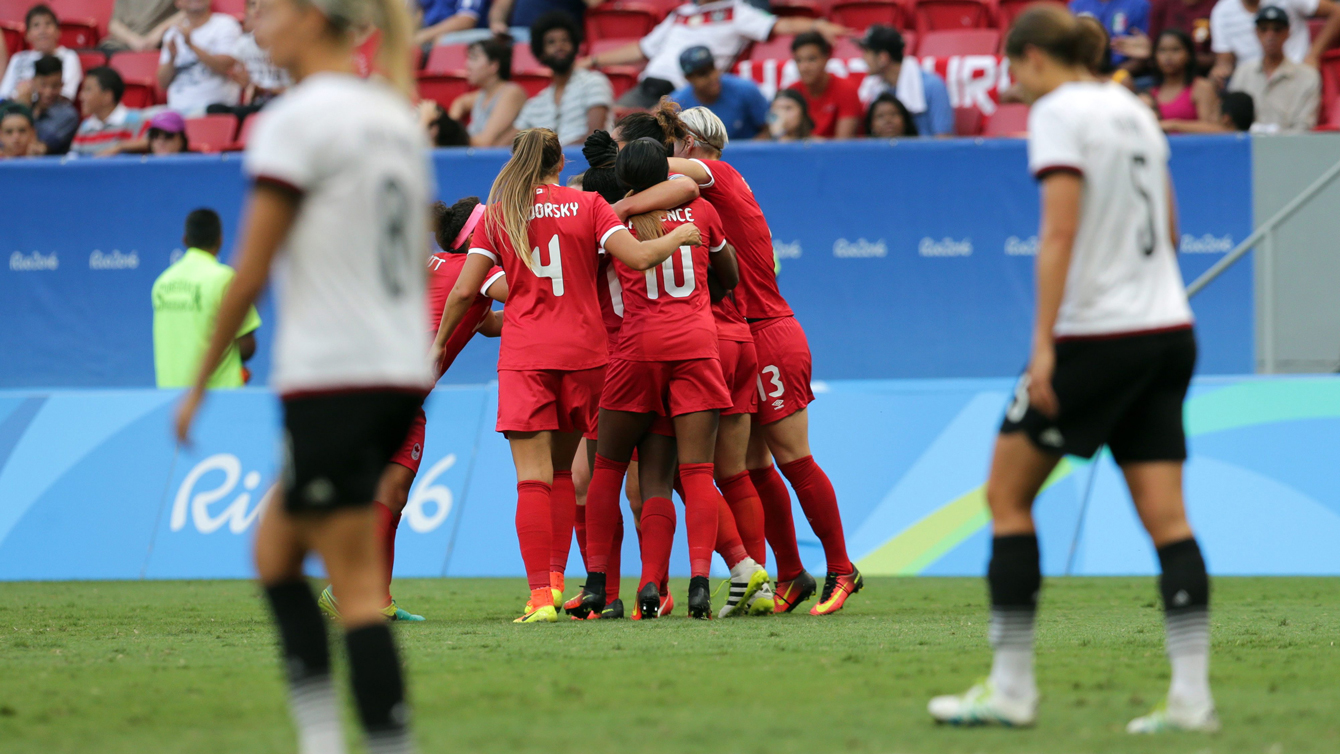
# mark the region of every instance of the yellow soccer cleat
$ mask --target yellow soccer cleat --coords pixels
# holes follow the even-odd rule
[[[526,611],[527,613],[513,621],[515,624],[525,624],[549,622],[552,623],[558,621],[557,611],[553,605],[546,605]]]
[[[426,620],[423,616],[414,614],[398,607],[398,606],[393,598],[391,603],[380,611],[389,621],[404,622],[417,622]]]

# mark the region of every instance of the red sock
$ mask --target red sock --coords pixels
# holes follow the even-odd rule
[[[829,479],[810,455],[780,466],[781,470],[791,484],[811,526],[824,548],[828,572],[838,574],[849,574],[852,568],[845,545],[845,538],[835,492]]]
[[[767,542],[772,547],[777,563],[777,578],[779,582],[794,580],[804,570],[799,556],[789,494],[774,466],[770,464],[766,468],[750,470],[749,475],[759,496],[764,513],[765,530]]]
[[[401,519],[401,514],[392,513],[387,505],[375,501],[374,506],[377,516],[377,540],[383,544],[383,558],[385,575],[387,604],[389,605],[391,598],[390,587],[393,571],[395,548],[395,541],[398,525]]]
[[[620,598],[621,552],[624,534],[624,524],[622,515],[620,513],[615,530],[615,535],[608,558],[608,566],[606,586],[606,601],[607,605]]]
[[[653,497],[644,501],[640,520],[640,541],[642,564],[642,573],[638,587],[639,592],[648,583],[657,584],[659,589],[668,572],[670,555],[672,549],[677,516],[674,504],[667,498]]]
[[[717,536],[715,542],[715,551],[720,554],[728,567],[732,568],[749,556],[739,534],[734,517],[729,506],[724,498],[718,495]]]
[[[564,574],[569,557],[575,521],[576,497],[571,471],[555,471],[550,499],[551,515],[551,543],[550,572]]]
[[[574,528],[582,560],[585,568],[589,571],[587,555],[587,538],[586,515],[586,505],[575,505]]]
[[[748,554],[761,566],[766,566],[765,521],[762,503],[750,477],[749,473],[745,471],[719,483],[723,495],[728,504],[741,539]]]
[[[518,499],[516,517],[516,529],[530,590],[550,587],[549,568],[552,536],[550,506],[551,486],[541,481],[529,480],[518,483]]]
[[[719,496],[715,488],[712,475],[713,463],[680,464],[680,474],[685,494],[686,523],[691,571],[691,576],[709,576],[712,554],[717,538],[718,500]]]
[[[587,541],[588,573],[607,573],[609,554],[618,520],[621,516],[620,505],[620,492],[628,464],[615,462],[597,454],[587,497]]]

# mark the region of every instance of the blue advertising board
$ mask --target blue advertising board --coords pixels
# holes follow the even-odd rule
[[[732,144],[725,155],[749,181],[769,219],[781,265],[780,286],[809,334],[816,378],[863,379],[1006,376],[1016,374],[1026,357],[1031,318],[1038,203],[1036,186],[1028,175],[1023,141],[958,139],[796,144]],[[232,257],[245,188],[238,155],[147,159],[13,161],[0,165],[0,201],[7,218],[0,226],[0,321],[0,387],[145,387],[154,385],[149,294],[153,280],[180,253],[183,218],[195,207],[214,207],[225,221],[224,261]],[[1223,256],[1252,230],[1250,139],[1228,136],[1175,138],[1172,165],[1182,215],[1182,270],[1189,279]],[[1194,301],[1199,327],[1202,374],[1240,374],[1254,371],[1251,265],[1239,264]],[[507,155],[505,150],[439,150],[434,156],[441,196],[449,202],[466,195],[484,196]],[[476,385],[492,378],[497,341],[475,347],[456,362],[446,382]],[[266,384],[275,313],[264,301],[253,384]],[[585,167],[579,152],[570,149],[567,175]]]
[[[214,393],[205,405],[192,448],[176,449],[167,430],[178,392],[150,390],[0,391],[0,580],[55,579],[235,578],[251,576],[250,543],[259,510],[270,499],[278,457],[278,402],[261,388]],[[810,420],[813,454],[834,482],[852,559],[869,575],[980,575],[986,560],[990,533],[983,488],[992,439],[1014,385],[1007,379],[816,382]],[[1340,575],[1340,467],[1333,462],[1334,439],[1340,431],[1340,377],[1280,378],[1199,378],[1185,406],[1191,456],[1186,475],[1187,507],[1213,573],[1256,575]],[[524,571],[515,536],[516,481],[507,442],[494,431],[497,385],[441,387],[430,397],[423,461],[398,534],[397,576],[521,576]],[[1153,574],[1157,562],[1110,456],[1091,462],[1066,458],[1036,503],[1045,574]],[[824,571],[823,551],[797,506],[794,516],[803,561],[814,572]],[[639,563],[633,521],[625,520],[624,574],[637,574]],[[681,525],[672,560],[672,573],[688,572],[687,549]],[[574,545],[568,573],[583,573]]]

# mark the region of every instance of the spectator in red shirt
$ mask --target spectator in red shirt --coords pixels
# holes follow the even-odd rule
[[[826,138],[848,139],[857,137],[860,132],[864,109],[859,97],[857,83],[848,79],[837,77],[826,71],[826,67],[832,53],[832,46],[825,37],[815,31],[797,35],[792,44],[792,53],[801,79],[788,88],[799,92],[806,101],[810,117],[814,123],[813,135]]]

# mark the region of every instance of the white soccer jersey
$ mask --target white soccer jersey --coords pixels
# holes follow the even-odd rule
[[[688,48],[700,45],[710,48],[718,70],[729,71],[749,41],[767,41],[777,18],[741,0],[722,0],[700,5],[691,2],[676,8],[660,24],[641,40],[640,48],[649,61],[642,75],[671,81],[677,88],[687,85],[679,64],[679,56]]]
[[[1068,82],[1039,100],[1029,113],[1029,167],[1038,178],[1057,170],[1074,170],[1084,178],[1081,214],[1064,292],[1054,333],[1057,337],[1131,334],[1187,325],[1193,321],[1169,231],[1168,172],[1169,146],[1151,110],[1125,89],[1115,84]]]
[[[424,327],[426,250],[421,242],[429,199],[434,193],[426,138],[410,105],[383,83],[339,74],[317,74],[304,80],[265,109],[248,144],[244,167],[252,178],[291,187],[302,193],[296,221],[278,257],[275,272],[279,324],[274,347],[272,386],[282,394],[372,387],[431,388],[428,355],[430,341]]]

